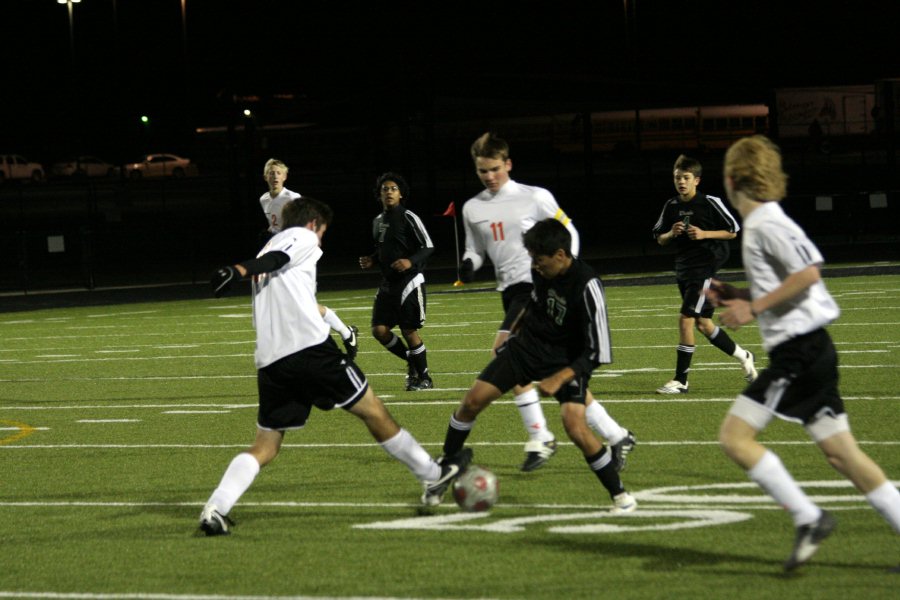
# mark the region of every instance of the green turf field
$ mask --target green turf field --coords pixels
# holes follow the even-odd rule
[[[810,564],[788,578],[780,570],[794,539],[789,516],[766,498],[716,447],[718,424],[743,382],[738,364],[702,340],[694,357],[690,395],[664,398],[652,392],[672,376],[677,335],[677,291],[674,285],[607,288],[615,363],[596,372],[591,389],[612,415],[637,435],[638,444],[622,477],[641,505],[633,515],[609,517],[610,500],[571,443],[563,444],[548,466],[529,475],[518,472],[525,436],[512,400],[504,397],[482,415],[469,439],[477,462],[495,471],[500,478],[501,502],[488,514],[461,514],[449,499],[431,516],[418,515],[419,485],[403,466],[389,459],[355,418],[340,411],[314,413],[305,430],[288,434],[282,455],[262,472],[231,514],[237,523],[232,536],[208,538],[196,535],[198,513],[232,457],[253,440],[256,402],[253,340],[248,297],[0,314],[0,598],[123,598],[210,599],[299,597],[458,598],[897,598],[900,576],[884,572],[900,562],[900,537],[827,465],[799,427],[777,421],[762,435],[800,482],[838,518],[839,527]],[[450,412],[487,360],[501,310],[498,293],[458,293],[435,285],[430,289],[428,322],[423,332],[437,389],[417,393],[403,392],[404,366],[367,334],[372,290],[321,293],[320,300],[362,331],[359,363],[393,414],[431,452],[438,455]],[[895,482],[900,481],[900,276],[828,279],[844,314],[830,329],[841,355],[842,387],[856,437]],[[755,326],[733,334],[738,343],[763,355]],[[551,427],[564,438],[555,401],[543,404]]]

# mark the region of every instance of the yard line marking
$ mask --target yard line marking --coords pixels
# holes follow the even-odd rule
[[[0,431],[19,431],[22,429],[19,427],[0,427]],[[46,431],[50,429],[49,427],[33,427],[32,429],[36,431]]]
[[[6,445],[11,444],[34,433],[36,429],[27,424],[15,421],[0,419],[0,424],[6,425],[18,431],[6,437],[0,437],[0,448],[6,447]]]
[[[3,407],[5,411],[15,410],[26,411],[65,410],[122,409],[179,409],[183,408],[194,409],[201,408],[224,409],[258,409],[258,402],[251,403],[198,403],[162,404],[66,405],[45,406],[41,405]],[[683,398],[679,396],[674,397],[662,395],[621,399],[603,397],[603,393],[597,392],[598,399],[602,404],[679,403],[715,403],[734,402],[735,396],[696,398]],[[391,406],[435,406],[458,405],[459,401],[455,399],[436,400],[401,400],[384,403]],[[843,396],[844,401],[889,401],[900,400],[900,396],[851,396]],[[512,405],[514,400],[502,400],[493,401],[491,405]],[[555,400],[545,399],[540,402],[549,406],[558,404]],[[395,397],[386,394],[381,398]]]
[[[124,423],[141,422],[141,419],[83,419],[75,421],[78,423],[87,423],[91,424],[96,423]]]
[[[134,311],[106,313],[94,314],[86,315],[86,318],[101,318],[122,316],[159,313],[160,311],[158,308],[153,310]]]
[[[127,593],[62,592],[47,591],[41,592],[7,591],[0,590],[0,598],[30,598],[40,600],[424,600],[419,597],[352,596],[309,596],[243,595],[192,594],[178,594],[149,592]]]
[[[231,411],[225,410],[170,410],[166,411],[162,411],[162,414],[230,414]]]

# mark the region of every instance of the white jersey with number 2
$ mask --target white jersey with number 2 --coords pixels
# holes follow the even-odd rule
[[[572,254],[577,257],[579,249],[579,236],[571,220],[559,206],[551,193],[543,188],[525,185],[509,180],[495,195],[485,190],[465,203],[462,211],[466,242],[463,260],[471,258],[475,271],[483,265],[485,256],[489,257],[494,266],[498,292],[512,285],[524,282],[531,283],[531,260],[523,244],[523,234],[537,222],[552,217],[565,225],[572,235]]]

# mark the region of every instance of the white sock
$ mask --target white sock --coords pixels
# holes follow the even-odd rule
[[[821,517],[821,509],[813,503],[787,471],[777,455],[767,450],[757,464],[747,471],[748,476],[761,487],[777,502],[790,512],[793,518],[795,527],[811,524]]]
[[[394,458],[405,464],[414,475],[421,481],[433,481],[440,478],[441,468],[406,429],[401,429],[395,436],[381,443],[382,448]]]
[[[606,440],[609,445],[614,445],[623,439],[627,434],[627,430],[622,427],[609,415],[605,409],[596,399],[586,406],[585,411],[586,420],[590,428],[595,431]]]
[[[890,523],[895,532],[900,533],[900,491],[892,485],[890,481],[887,481],[877,488],[866,494],[866,498],[871,505]]]
[[[735,343],[735,349],[732,356],[740,360],[744,360],[750,356],[749,352],[741,347],[739,344]]]
[[[553,440],[554,437],[547,427],[537,391],[533,387],[527,391],[514,397],[514,401],[520,413],[521,418],[531,440],[535,440],[543,442]]]
[[[251,485],[260,470],[260,466],[256,459],[249,453],[241,453],[232,460],[225,472],[218,486],[209,499],[207,503],[216,505],[219,513],[225,515],[229,513],[238,500]]]
[[[331,309],[326,307],[325,313],[323,316],[324,321],[330,326],[330,328],[338,332],[343,340],[351,336],[351,331],[336,314]]]

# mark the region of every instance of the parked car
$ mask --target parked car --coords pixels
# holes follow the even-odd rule
[[[20,155],[10,154],[2,154],[0,157],[0,182],[7,180],[29,180],[37,182],[45,180],[45,171],[41,164],[29,161]]]
[[[118,167],[108,162],[93,156],[79,156],[54,163],[51,168],[51,174],[56,177],[114,177],[119,171]]]
[[[184,158],[171,154],[163,154],[149,154],[139,161],[125,165],[125,174],[129,177],[135,179],[143,177],[162,177],[166,176],[179,177],[183,177],[193,169],[189,159]]]

